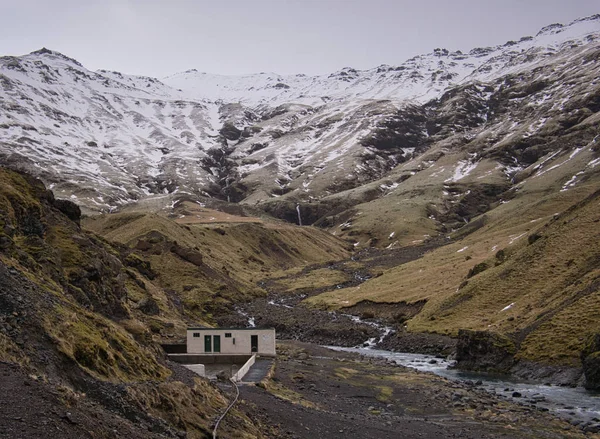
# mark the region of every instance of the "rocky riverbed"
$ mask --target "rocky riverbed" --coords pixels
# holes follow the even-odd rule
[[[241,388],[241,397],[246,407],[255,407],[255,414],[263,424],[274,426],[274,437],[291,439],[310,438],[434,438],[571,438],[586,437],[584,432],[568,423],[534,407],[519,405],[468,384],[454,381],[394,364],[388,361],[345,352],[335,352],[312,344],[290,341],[279,344],[279,356],[272,378],[259,387],[245,386]]]
[[[509,377],[496,377],[494,384],[486,381],[484,385],[473,386],[480,378],[456,371],[446,372],[448,362],[443,359],[455,354],[457,340],[443,335],[411,333],[407,332],[401,323],[394,322],[393,317],[399,313],[410,313],[411,309],[398,309],[403,305],[386,305],[389,309],[383,310],[384,319],[374,319],[371,309],[375,304],[363,303],[357,307],[339,312],[332,312],[306,307],[301,303],[308,293],[293,294],[271,291],[268,296],[240,306],[235,313],[221,317],[220,326],[266,326],[276,328],[279,339],[290,340],[291,346],[301,346],[305,352],[319,352],[320,361],[327,357],[332,362],[338,355],[343,362],[346,354],[338,352],[324,354],[317,345],[326,345],[353,348],[372,357],[376,349],[393,356],[395,352],[429,355],[429,360],[415,360],[430,365],[429,369],[417,366],[421,371],[426,370],[453,381],[452,386],[462,389],[469,394],[464,401],[456,396],[448,402],[439,399],[439,403],[447,404],[447,409],[464,408],[473,411],[471,398],[480,398],[484,405],[491,401],[502,400],[511,407],[519,407],[515,413],[550,412],[547,416],[560,415],[564,421],[582,432],[593,433],[600,430],[600,419],[597,419],[595,405],[588,401],[591,396],[582,389],[581,404],[577,403],[577,390],[565,389],[561,393],[560,388],[555,386],[541,389],[541,383],[518,384]],[[308,426],[310,416],[323,416],[312,412],[311,408],[300,402],[298,406],[290,410],[300,416],[305,416]],[[284,347],[284,362],[277,364],[284,369],[297,365],[285,355],[289,347]],[[392,367],[387,361],[362,358],[361,362]],[[258,390],[246,390],[250,398],[267,398]],[[335,437],[324,425],[334,425],[333,417],[323,424],[325,437]],[[411,361],[401,361],[389,357],[390,363],[398,362],[415,368]],[[269,403],[273,410],[284,410],[281,402]],[[305,361],[311,354],[301,353],[299,362]],[[303,437],[297,433],[297,426],[291,429],[296,433],[288,437]],[[370,437],[366,430],[355,437]],[[325,384],[326,377],[321,377],[323,386],[330,387],[332,382]],[[337,383],[340,377],[333,374],[332,380]],[[434,384],[438,378],[427,374]],[[288,390],[279,389],[287,395]],[[539,395],[549,393],[542,399]],[[278,420],[283,415],[277,414]],[[517,416],[510,419],[521,419]]]

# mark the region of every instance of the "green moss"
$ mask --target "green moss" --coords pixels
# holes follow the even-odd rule
[[[80,266],[85,259],[84,254],[75,242],[72,237],[72,232],[61,226],[54,226],[48,229],[46,237],[47,242],[58,250],[59,256],[64,267]]]
[[[392,387],[386,386],[376,386],[376,390],[377,388],[379,392],[376,398],[377,400],[381,402],[386,402],[390,400],[393,394],[393,390]]]
[[[107,380],[127,382],[152,379],[153,380],[166,378],[170,372],[158,363],[152,352],[138,344],[124,329],[97,315],[68,307],[58,306],[54,315],[48,317],[45,326],[48,332],[57,344],[61,352],[71,358],[87,371],[98,378]]]

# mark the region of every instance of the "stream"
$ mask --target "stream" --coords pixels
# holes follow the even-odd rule
[[[581,388],[575,388],[545,385],[521,380],[508,376],[477,372],[468,372],[450,368],[452,362],[428,355],[394,352],[366,347],[359,347],[349,348],[333,346],[326,346],[330,349],[340,351],[353,352],[368,356],[387,359],[400,365],[435,374],[454,381],[461,381],[482,382],[478,387],[511,400],[520,404],[531,405],[547,410],[563,418],[570,420],[573,424],[591,422],[597,422],[600,418],[600,393],[591,392]],[[520,396],[513,397],[516,391]]]
[[[395,330],[371,319],[365,319],[349,314],[332,313],[347,318],[358,324],[365,324],[376,328],[380,335],[369,339],[360,345],[355,347],[325,346],[333,350],[358,353],[367,356],[387,359],[400,365],[435,374],[450,380],[465,382],[518,404],[536,407],[541,410],[548,411],[569,421],[574,425],[585,425],[591,423],[600,423],[600,392],[592,392],[580,387],[576,388],[549,385],[523,380],[510,376],[479,372],[468,372],[452,368],[453,362],[430,355],[396,352],[377,349],[377,345],[387,336]],[[296,304],[285,299],[272,299],[267,302],[269,306],[293,309]],[[240,309],[237,311],[246,318],[249,326],[254,326],[254,318]]]

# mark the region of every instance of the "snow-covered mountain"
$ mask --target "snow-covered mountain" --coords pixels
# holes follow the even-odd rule
[[[164,197],[168,205],[179,195],[193,194],[263,205],[279,216],[289,218],[296,203],[315,203],[310,222],[325,216],[332,206],[327,198],[387,176],[412,162],[410,173],[432,168],[437,160],[426,154],[432,147],[469,150],[448,178],[472,169],[486,154],[493,162],[489,176],[507,179],[544,156],[528,152],[525,160],[512,150],[502,154],[502,145],[517,137],[531,143],[574,112],[580,122],[599,111],[587,102],[598,97],[600,38],[600,15],[596,15],[565,25],[556,24],[545,27],[534,36],[521,38],[496,47],[477,48],[464,52],[439,48],[395,66],[385,65],[362,71],[349,68],[324,76],[260,74],[241,76],[212,75],[191,70],[161,80],[106,71],[91,72],[75,60],[46,48],[21,57],[0,57],[0,161],[38,174],[59,196],[71,197],[91,211],[110,211],[136,200]]]
[[[432,53],[414,57],[397,66],[384,65],[363,71],[348,67],[329,75],[318,76],[296,75],[280,75],[273,73],[264,73],[242,76],[213,75],[191,70],[164,78],[166,84],[185,91],[188,96],[228,102],[238,102],[251,106],[266,104],[273,106],[291,102],[314,106],[335,100],[366,99],[390,100],[400,104],[408,100],[423,103],[438,96],[450,86],[471,81],[488,81],[501,75],[518,72],[551,57],[568,46],[584,44],[597,37],[599,29],[598,17],[590,17],[573,22],[567,26],[556,24],[548,26],[539,31],[535,37],[526,36],[517,41],[510,41],[503,45],[494,47],[479,47],[466,52],[436,48]]]

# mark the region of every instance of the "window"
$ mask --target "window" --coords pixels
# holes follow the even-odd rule
[[[225,333],[225,338],[232,338],[232,333]]]
[[[194,338],[198,338],[200,337],[200,333],[195,332],[194,334],[193,332],[193,336]]]

